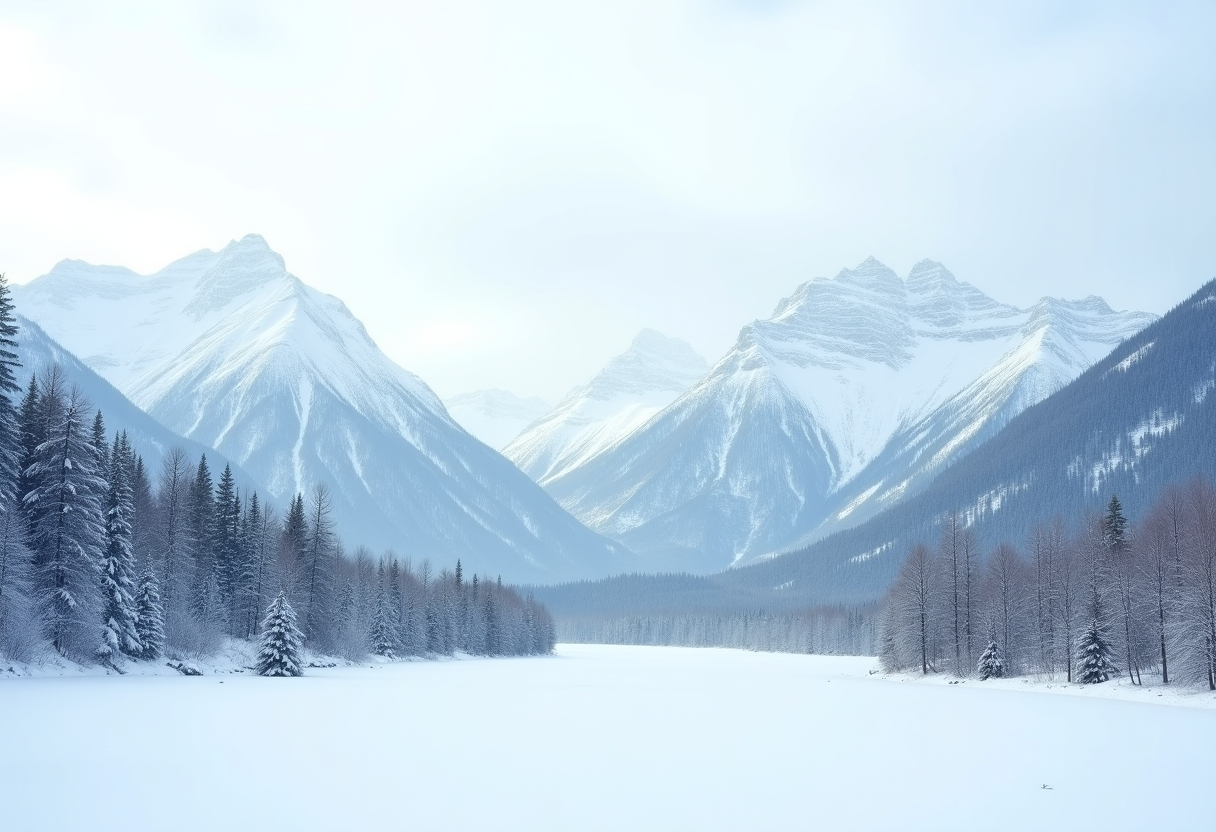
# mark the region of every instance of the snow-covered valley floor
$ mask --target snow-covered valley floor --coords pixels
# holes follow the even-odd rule
[[[1208,693],[1066,687],[1009,680],[993,684],[871,675],[875,660],[696,649],[561,645],[555,657],[403,663],[315,669],[299,679],[267,679],[241,674],[110,676],[87,674],[17,678],[0,671],[0,830],[27,830],[638,830],[1209,829],[1216,762],[1216,696]]]

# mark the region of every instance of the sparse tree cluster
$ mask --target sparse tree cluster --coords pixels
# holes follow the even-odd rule
[[[31,378],[24,392],[16,384],[18,334],[7,284],[0,275],[0,655],[26,661],[47,647],[72,660],[119,666],[124,660],[203,657],[217,651],[224,637],[261,640],[261,655],[278,650],[274,674],[298,673],[298,648],[356,658],[372,652],[385,656],[448,654],[458,651],[492,656],[549,653],[554,645],[554,625],[543,605],[481,575],[466,581],[460,567],[435,573],[427,560],[416,570],[390,553],[376,559],[363,549],[347,557],[333,522],[333,495],[320,483],[306,496],[296,494],[283,518],[255,492],[242,493],[229,465],[216,478],[205,455],[194,461],[180,448],[170,449],[151,471],[122,430],[109,434],[104,419],[57,368]]]
[[[1026,554],[1004,543],[977,565],[975,536],[952,516],[942,524],[944,531],[936,551],[924,546],[913,547],[883,604],[879,618],[879,651],[885,667],[988,678],[1005,675],[1038,674],[1091,684],[1122,675],[1138,685],[1150,674],[1164,683],[1197,684],[1216,691],[1216,488],[1202,477],[1166,489],[1146,515],[1135,525],[1129,523],[1118,497],[1112,495],[1103,514],[1086,516],[1070,531],[1062,519],[1032,530]]]

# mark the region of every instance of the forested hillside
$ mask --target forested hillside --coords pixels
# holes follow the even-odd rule
[[[99,662],[118,668],[126,661],[207,656],[226,638],[248,639],[258,635],[270,600],[281,593],[295,609],[306,646],[317,653],[357,658],[371,652],[386,656],[465,652],[495,655],[546,653],[554,643],[553,625],[544,607],[487,576],[465,577],[458,560],[453,569],[360,549],[346,553],[333,519],[334,494],[320,482],[305,496],[297,493],[282,514],[252,490],[241,490],[230,465],[214,473],[205,453],[196,457],[175,446],[151,460],[136,451],[124,426],[111,426],[58,364],[31,374],[24,390],[17,386],[19,330],[7,286],[0,276],[0,652],[11,660],[32,660],[48,649],[78,662]]]

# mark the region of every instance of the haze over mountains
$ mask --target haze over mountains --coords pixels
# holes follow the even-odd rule
[[[468,569],[516,580],[545,580],[626,570],[634,564],[629,552],[581,526],[509,462],[459,428],[427,385],[386,358],[341,301],[308,287],[286,271],[283,260],[254,234],[217,251],[198,251],[147,277],[119,268],[64,260],[47,275],[14,290],[15,306],[162,424],[235,460],[280,503],[322,481],[332,488],[339,531],[347,541],[447,564],[460,556]]]
[[[645,328],[634,339],[627,350],[614,358],[586,384],[574,390],[550,412],[532,424],[504,448],[504,454],[542,486],[557,479],[605,451],[644,425],[647,421],[702,378],[710,367],[686,342]]]
[[[495,388],[486,390],[479,390],[457,395],[444,401],[450,415],[470,433],[491,447],[500,450],[508,444],[527,426],[550,410],[550,405],[538,397],[524,398],[507,391]]]
[[[918,263],[905,280],[871,257],[854,269],[804,283],[766,319],[744,327],[734,348],[700,381],[649,422],[609,448],[543,478],[546,489],[578,518],[641,554],[648,568],[710,571],[741,563],[853,524],[914,493],[937,472],[987,438],[1019,412],[1055,391],[1156,317],[1140,312],[1115,312],[1098,298],[1070,301],[1045,299],[1029,310],[998,303],[931,260]]]

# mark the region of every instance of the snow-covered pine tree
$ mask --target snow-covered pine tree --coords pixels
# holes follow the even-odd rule
[[[100,556],[104,538],[102,501],[106,485],[93,468],[96,457],[86,423],[88,402],[75,388],[46,412],[58,413],[45,441],[36,448],[28,473],[38,484],[24,498],[32,520],[32,544],[37,562],[36,591],[52,646],[62,655],[85,649],[86,638],[95,645]],[[89,640],[86,633],[91,630],[94,635]]]
[[[272,602],[263,621],[261,639],[256,668],[258,674],[264,676],[298,676],[302,674],[301,661],[301,648],[303,637],[296,624],[296,616],[284,593],[280,592]]]
[[[99,408],[96,412],[92,425],[91,443],[95,453],[95,469],[101,476],[109,470],[109,450],[106,437],[106,430],[103,416]]]
[[[1082,684],[1095,684],[1107,681],[1120,672],[1113,662],[1111,649],[1101,626],[1101,608],[1091,618],[1091,622],[1082,635],[1077,646],[1077,681]]]
[[[159,658],[165,641],[164,628],[164,613],[159,592],[159,585],[154,572],[149,565],[140,577],[136,597],[136,632],[141,647],[140,658],[151,660]]]
[[[225,617],[231,622],[234,629],[239,629],[236,619],[236,586],[239,575],[239,559],[240,505],[238,493],[230,466],[226,464],[217,484],[214,500],[214,514],[212,534],[212,569],[219,595],[218,602],[225,610]]]
[[[389,590],[386,584],[388,579],[384,560],[379,563],[374,615],[368,641],[373,653],[388,658],[394,658],[396,650],[396,624],[394,611],[389,598]]]
[[[135,600],[135,566],[132,541],[133,537],[132,518],[134,511],[129,467],[130,449],[126,433],[116,434],[112,451],[104,458],[109,460],[109,482],[104,523],[105,545],[101,563],[102,583],[102,629],[101,642],[97,649],[98,658],[104,663],[112,663],[120,653],[135,657],[143,654],[136,624],[138,616]]]
[[[198,622],[214,623],[221,606],[216,596],[214,565],[215,519],[215,503],[212,478],[206,455],[200,456],[193,483],[189,487],[187,502],[189,537],[192,544],[193,558],[190,595],[190,612]]]
[[[992,678],[1002,678],[1005,673],[1004,662],[998,645],[995,636],[990,636],[988,644],[980,658],[977,667],[979,680],[983,681]]]
[[[17,491],[22,444],[18,414],[10,397],[20,391],[15,378],[15,370],[20,364],[16,354],[18,329],[13,311],[11,293],[4,275],[0,273],[0,511],[10,511]]]

